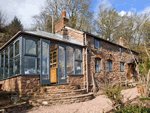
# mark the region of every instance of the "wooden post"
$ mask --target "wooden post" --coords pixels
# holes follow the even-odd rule
[[[94,78],[94,74],[93,72],[92,76],[93,88],[93,92],[96,92],[96,87]]]

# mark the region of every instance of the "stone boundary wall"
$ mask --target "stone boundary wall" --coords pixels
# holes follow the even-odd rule
[[[21,75],[11,78],[1,81],[2,85],[1,90],[11,92],[15,91],[19,93],[20,95],[24,95],[28,94],[28,93],[38,89],[40,85],[40,75]]]
[[[67,78],[67,83],[74,85],[79,85],[81,89],[84,89],[84,75],[68,75]]]

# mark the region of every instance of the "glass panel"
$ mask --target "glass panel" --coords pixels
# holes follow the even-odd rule
[[[63,47],[61,46],[59,46],[59,75],[60,79],[65,79],[65,52]]]
[[[10,45],[10,63],[9,72],[11,78],[13,75],[13,45]]]
[[[100,47],[99,41],[95,39],[95,48],[99,49]]]
[[[40,65],[41,67],[40,60],[40,55],[41,51],[40,44],[40,40],[38,40],[37,43],[38,54],[37,63],[37,73],[40,74]]]
[[[1,63],[1,68],[2,74],[2,78],[4,78],[4,70],[3,72],[4,66],[4,50],[1,55],[2,60]]]
[[[15,74],[20,74],[20,58],[17,58],[13,61],[15,61],[15,65],[14,70]]]
[[[5,78],[9,77],[8,76],[8,47],[5,51]]]
[[[0,78],[1,79],[3,79],[3,52],[1,55],[1,60],[0,58],[1,62],[0,60],[1,64],[1,70],[0,71],[1,71],[0,75],[1,73]]]
[[[112,61],[108,61],[110,62],[110,71],[112,71]]]
[[[120,62],[120,66],[121,72],[124,72],[124,63],[122,62]]]
[[[122,48],[119,48],[120,54],[122,53]]]
[[[16,41],[15,46],[15,56],[19,54],[19,41],[20,40]]]
[[[36,56],[36,41],[30,39],[26,39],[25,45],[26,43],[25,47],[27,55],[28,54],[35,54]]]
[[[81,59],[81,50],[79,49],[75,49],[75,59]]]
[[[95,59],[95,67],[96,71],[95,69],[96,73],[100,73],[101,69],[100,71],[100,60],[102,59]]]
[[[69,46],[66,47],[66,51],[67,63],[67,73],[73,73],[74,69],[73,71],[73,48]]]
[[[81,62],[75,61],[75,74],[81,74]]]
[[[109,62],[108,60],[106,65],[107,69],[107,72],[109,72]]]
[[[27,74],[36,74],[36,67],[35,69],[36,58],[34,57],[25,57],[24,60],[24,73]]]
[[[48,44],[46,42],[42,42],[43,46],[42,51],[43,51],[42,56],[42,74],[48,74]]]

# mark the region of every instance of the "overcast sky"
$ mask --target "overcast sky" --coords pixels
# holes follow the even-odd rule
[[[45,0],[0,0],[0,6],[3,11],[5,11],[8,17],[8,22],[9,22],[13,19],[15,15],[19,18],[24,26],[24,28],[29,28],[31,27],[33,22],[32,17],[34,15],[39,14],[41,7],[44,6]],[[92,5],[91,3],[92,10],[96,12],[98,9],[98,5],[102,3],[105,3],[110,6],[115,7],[118,12],[120,12],[120,15],[122,15],[128,12],[130,13],[135,12],[141,13],[150,12],[150,1],[148,0],[92,0]]]
[[[39,14],[41,6],[45,5],[44,4],[44,1],[46,0],[0,0],[0,6],[3,11],[5,11],[8,17],[8,22],[9,22],[13,19],[15,15],[20,19],[25,28],[30,28],[33,20],[32,21],[32,16],[36,14]]]

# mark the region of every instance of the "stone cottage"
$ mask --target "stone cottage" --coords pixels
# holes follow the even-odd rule
[[[14,36],[6,43],[0,48],[0,79],[1,89],[8,91],[16,90],[20,92],[25,92],[30,90],[41,85],[47,85],[51,86],[55,84],[75,84],[80,86],[80,88],[86,88],[88,92],[95,83],[96,87],[99,89],[103,88],[104,84],[109,82],[110,84],[114,81],[119,81],[121,76],[126,76],[129,78],[135,77],[137,73],[136,72],[136,65],[134,65],[138,63],[138,54],[136,51],[130,50],[125,46],[122,38],[120,38],[118,44],[113,43],[93,35],[92,34],[69,27],[69,21],[66,17],[65,12],[63,10],[62,19],[55,23],[55,34],[50,33],[38,30],[36,31],[20,31]]]

